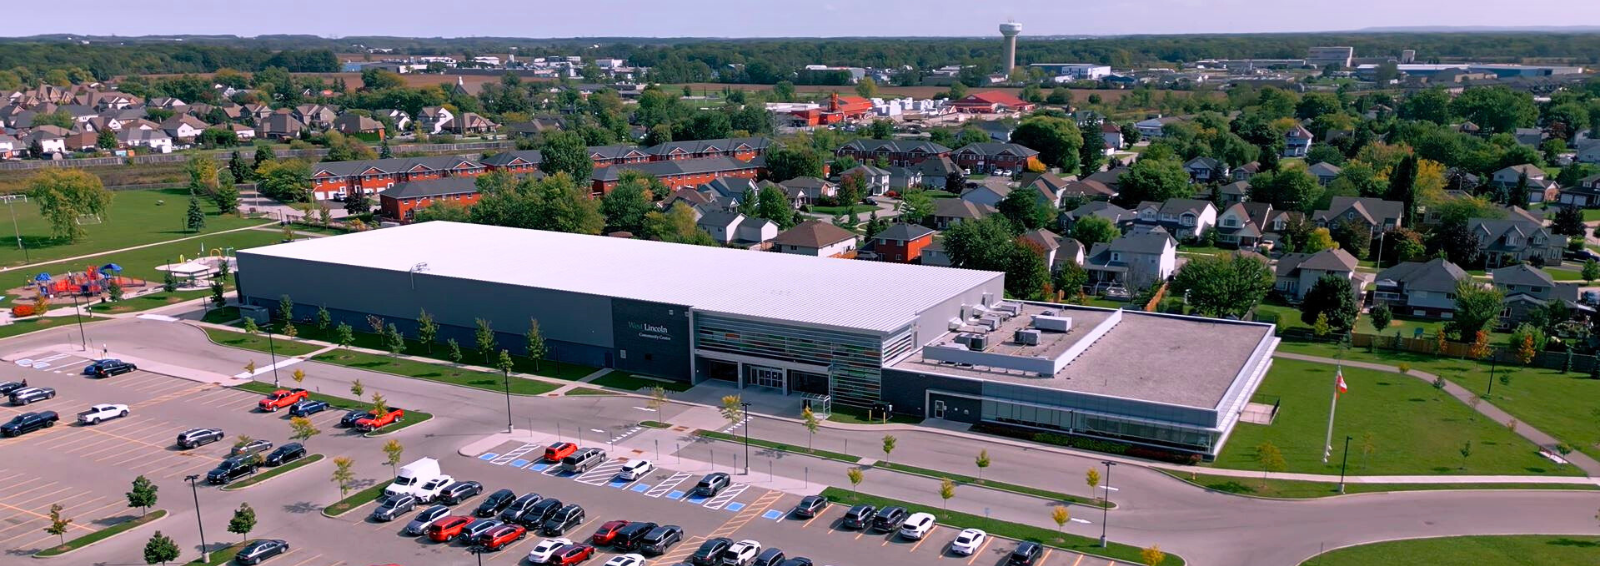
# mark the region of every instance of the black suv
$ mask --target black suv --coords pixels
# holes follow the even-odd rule
[[[454,505],[471,498],[481,493],[483,489],[482,483],[474,481],[462,481],[452,483],[439,493],[437,499],[442,503],[449,505]]]
[[[474,516],[482,518],[492,517],[509,506],[516,497],[515,493],[508,489],[501,489],[489,495],[477,508],[474,512]]]
[[[887,507],[878,512],[873,521],[873,530],[880,532],[890,532],[899,528],[909,516],[907,510],[901,507]]]
[[[299,443],[287,443],[279,447],[266,456],[264,462],[268,466],[277,466],[297,460],[306,456],[307,452],[303,445]]]
[[[186,430],[178,435],[176,443],[179,447],[186,450],[191,449],[218,441],[224,438],[223,430],[210,428]]]
[[[246,455],[225,459],[215,468],[206,474],[207,482],[213,484],[223,484],[251,473],[256,469],[257,455]]]
[[[514,523],[519,516],[544,498],[536,493],[529,493],[518,497],[506,506],[504,510],[500,513],[499,519],[506,524]]]
[[[1031,566],[1036,562],[1042,553],[1042,547],[1036,543],[1024,541],[1019,543],[1012,553],[1008,557],[1006,565],[1010,566]]]
[[[714,497],[731,484],[731,478],[728,473],[716,472],[705,476],[700,480],[690,494],[690,496],[710,497]]]
[[[0,436],[7,437],[15,437],[35,430],[52,427],[59,419],[57,413],[50,411],[23,413],[0,426]]]
[[[631,552],[640,547],[643,540],[648,533],[660,526],[652,522],[631,522],[618,531],[612,540],[612,545],[617,551],[626,552]]]
[[[845,514],[841,521],[841,527],[866,530],[872,526],[878,513],[876,509],[873,505],[857,505],[850,508]]]
[[[348,411],[340,420],[339,426],[347,428],[354,427],[357,421],[361,419],[374,415],[370,409],[357,409]]]
[[[528,508],[517,517],[517,522],[531,530],[538,528],[555,513],[563,507],[563,503],[559,499],[547,498],[539,501]]]
[[[560,536],[568,530],[582,524],[586,519],[586,512],[582,506],[575,504],[569,504],[552,514],[543,524],[540,529],[545,536]]]
[[[716,537],[703,542],[699,547],[688,559],[689,563],[699,566],[714,566],[720,563],[722,554],[734,543],[731,539],[724,537]]]
[[[673,546],[681,542],[683,538],[683,529],[675,525],[662,525],[649,531],[640,542],[639,549],[644,552],[656,555],[664,554]]]
[[[26,380],[18,382],[8,382],[0,383],[0,395],[4,395],[8,396],[14,392],[28,387]]]
[[[9,396],[9,402],[13,405],[26,405],[35,402],[55,398],[56,392],[53,388],[43,387],[28,387],[11,392]]]
[[[106,360],[98,365],[95,371],[94,376],[101,378],[105,378],[113,376],[132,372],[138,369],[136,365],[118,360]]]

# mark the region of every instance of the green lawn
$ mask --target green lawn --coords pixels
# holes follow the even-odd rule
[[[0,339],[61,326],[71,326],[75,327],[78,322],[75,317],[49,317],[45,318],[34,318],[18,320],[8,325],[0,326]],[[85,317],[82,322],[86,325],[97,320]]]
[[[1263,482],[1261,478],[1244,478],[1163,470],[1162,471],[1177,478],[1209,489],[1230,493],[1266,497],[1295,499],[1328,497],[1339,495],[1337,483],[1271,479]],[[1377,484],[1346,483],[1346,494],[1406,491],[1519,489],[1573,490],[1600,490],[1600,486],[1589,484],[1554,484],[1532,483],[1492,484]]]
[[[797,446],[755,438],[748,438],[748,444],[781,451],[796,453],[855,464],[861,459],[851,455],[823,450],[809,450],[804,446]],[[746,440],[745,436],[714,431],[699,430],[694,433],[702,437],[743,444]]]
[[[1582,212],[1583,221],[1586,222],[1600,221],[1600,209],[1583,209]]]
[[[1552,277],[1551,278],[1556,281],[1582,281],[1582,275],[1580,271],[1576,270],[1556,269],[1547,268],[1543,270]]]
[[[156,510],[140,516],[136,516],[113,524],[68,541],[64,544],[48,548],[35,554],[36,557],[48,557],[57,556],[81,548],[162,518],[168,513],[164,510]]]
[[[504,381],[500,374],[475,371],[441,364],[435,364],[347,350],[335,350],[315,356],[312,360],[322,362],[368,370],[392,373],[404,376],[494,391],[503,391]],[[511,379],[510,393],[521,395],[541,395],[554,390],[559,386],[544,381],[528,379]]]
[[[213,342],[221,345],[267,353],[271,352],[278,356],[287,357],[302,356],[318,350],[319,346],[291,340],[281,336],[276,336],[270,340],[264,333],[250,334],[212,328],[202,328]],[[263,367],[271,363],[267,358],[258,363],[258,367]]]
[[[1469,474],[1576,475],[1579,471],[1570,467],[1563,469],[1537,455],[1537,447],[1423,381],[1403,375],[1345,367],[1343,373],[1350,391],[1340,399],[1333,438],[1341,449],[1344,435],[1353,436],[1350,469],[1352,475]],[[1278,359],[1257,392],[1261,396],[1277,396],[1283,404],[1272,426],[1240,423],[1214,465],[1223,468],[1261,470],[1255,458],[1256,447],[1269,441],[1281,451],[1289,472],[1339,474],[1339,457],[1332,457],[1327,465],[1321,462],[1335,369],[1333,365]],[[1372,454],[1362,454],[1361,447],[1367,434],[1372,435]],[[1470,440],[1472,447],[1464,463],[1459,450]]]
[[[959,485],[975,485],[992,489],[1017,493],[1057,501],[1097,507],[1104,506],[1098,500],[1031,487],[988,480],[980,480],[975,477],[887,462],[875,462],[874,467],[941,479],[949,479]]]
[[[217,551],[212,551],[209,555],[209,561],[203,562],[198,559],[185,564],[188,566],[219,566],[231,563],[234,557],[252,540],[234,544]]]
[[[1502,566],[1536,566],[1593,564],[1600,553],[1600,537],[1588,536],[1467,536],[1383,542],[1334,550],[1305,562],[1300,566],[1367,566],[1377,564],[1464,564]]]
[[[381,496],[383,491],[391,482],[385,482],[379,481],[373,485],[348,496],[324,508],[323,514],[330,517],[337,517],[353,509],[377,499]]]
[[[526,357],[513,355],[513,372],[537,375],[572,381],[585,377],[598,369],[590,366],[544,360],[536,361]],[[429,347],[424,343],[408,338],[403,354],[434,359],[448,363],[448,349],[445,344],[437,343]],[[297,324],[298,337],[332,343],[336,342],[335,329],[319,330],[313,324]],[[356,328],[353,333],[354,339],[351,346],[386,351],[387,347],[378,335]],[[462,362],[486,367],[493,366],[492,362],[487,362],[467,344],[462,344],[464,355]]]
[[[368,434],[375,436],[394,432],[430,420],[433,414],[421,411],[402,407],[406,411],[403,420],[378,429]],[[369,400],[354,400],[337,396],[312,392],[309,398],[326,402],[335,409],[342,410],[367,409],[372,406]],[[237,389],[265,394],[271,393],[277,389],[270,383],[258,381],[252,381],[236,386]],[[292,381],[284,381],[282,387],[293,387]],[[305,441],[308,446],[310,441]]]
[[[590,382],[595,385],[631,391],[642,391],[655,386],[659,386],[668,391],[679,392],[685,391],[692,387],[691,383],[652,379],[633,375],[627,372],[613,371]]]
[[[1599,414],[1592,401],[1600,398],[1600,380],[1588,379],[1586,374],[1571,373],[1563,374],[1556,370],[1498,365],[1496,369],[1492,395],[1485,400],[1501,408],[1519,420],[1561,440],[1593,457],[1600,458],[1600,432],[1594,425]],[[1345,350],[1345,358],[1391,365],[1408,362],[1413,369],[1439,375],[1480,394],[1489,390],[1490,364],[1454,358],[1442,358],[1433,355],[1381,350],[1369,354],[1363,348]],[[1330,344],[1284,341],[1278,350],[1330,357],[1336,354],[1337,348]],[[1510,384],[1504,384],[1498,380],[1503,375],[1510,376]],[[1497,334],[1494,341],[1504,342]]]
[[[1276,316],[1277,331],[1281,334],[1285,329],[1310,327],[1301,321],[1299,310],[1290,306],[1263,302],[1256,307],[1255,311],[1261,320],[1271,316]],[[1260,315],[1267,315],[1266,317]]]
[[[21,279],[28,278],[44,270],[56,275],[68,271],[82,271],[87,265],[100,266],[109,263],[118,263],[124,269],[123,274],[148,281],[153,285],[159,286],[165,274],[155,268],[170,262],[176,263],[180,258],[189,259],[204,255],[213,249],[242,249],[278,243],[279,239],[276,233],[252,230],[245,230],[226,234],[205,236],[191,240],[108,254],[84,260],[13,271],[0,281],[5,287],[12,287],[26,283]]]
[[[11,266],[90,254],[108,250],[186,237],[194,235],[185,230],[184,222],[189,191],[183,189],[116,191],[108,214],[104,215],[101,223],[84,225],[85,236],[72,244],[52,238],[49,224],[40,213],[38,205],[32,201],[13,205],[17,226],[27,250],[26,255],[14,246],[0,247],[0,265]],[[202,207],[208,211],[206,226],[200,233],[206,233],[261,224],[263,220],[218,215],[213,204],[202,201]]]
[[[1397,330],[1404,337],[1409,338],[1413,336],[1416,329],[1422,329],[1425,337],[1433,335],[1444,329],[1446,321],[1438,320],[1426,320],[1396,317],[1391,323],[1389,327],[1381,334],[1392,337]],[[1357,324],[1355,331],[1363,333],[1372,333],[1376,330],[1371,327],[1371,317],[1364,317]]]
[[[943,198],[957,198],[961,195],[953,192],[942,190],[930,190],[925,193],[932,198],[938,199]]]
[[[210,296],[210,290],[194,290],[192,291],[179,291],[168,293],[163,291],[126,299],[122,301],[98,303],[91,306],[90,311],[112,314],[143,311]]]
[[[297,469],[324,459],[322,454],[312,454],[293,462],[268,469],[264,472],[226,485],[221,488],[222,491],[232,491],[244,489]]]
[[[831,216],[843,214],[857,213],[864,214],[877,209],[877,207],[872,205],[854,205],[849,207],[841,206],[809,206],[810,213],[827,215]]]
[[[598,396],[621,395],[614,391],[604,389],[585,387],[576,387],[564,393],[567,396]]]
[[[211,309],[206,311],[201,320],[207,322],[217,324],[226,324],[241,319],[237,306],[226,306],[218,309]]]

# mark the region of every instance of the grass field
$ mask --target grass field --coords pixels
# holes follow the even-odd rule
[[[267,353],[271,352],[278,356],[289,357],[306,355],[321,348],[315,345],[289,340],[281,336],[270,340],[265,334],[259,333],[253,335],[239,332],[209,328],[203,328],[211,341],[221,345]],[[265,358],[256,365],[263,367],[271,363]]]
[[[1600,553],[1600,537],[1564,536],[1468,536],[1383,542],[1335,550],[1302,563],[1301,566],[1367,566],[1377,564],[1467,564],[1490,566],[1535,566],[1593,564]]]
[[[865,214],[877,209],[877,206],[867,205],[854,205],[849,207],[843,206],[809,206],[810,213],[827,215],[831,216],[854,213],[859,214]]]
[[[169,293],[162,291],[114,302],[99,303],[89,307],[90,311],[113,314],[144,311],[209,296],[210,290],[192,290]]]
[[[1341,446],[1344,435],[1352,436],[1350,467],[1351,475],[1464,474],[1487,475],[1574,475],[1580,472],[1572,467],[1561,468],[1537,455],[1536,446],[1421,380],[1401,375],[1346,367],[1342,372],[1350,390],[1340,399],[1334,431],[1335,442]],[[1240,423],[1215,463],[1215,467],[1253,470],[1262,469],[1255,459],[1256,447],[1268,441],[1281,450],[1289,472],[1339,474],[1339,457],[1332,457],[1327,465],[1321,462],[1335,367],[1331,365],[1280,359],[1275,362],[1257,394],[1277,396],[1283,404],[1272,426]],[[1372,438],[1370,455],[1360,450],[1369,434]],[[1471,441],[1470,455],[1464,459],[1459,450]]]
[[[312,360],[362,369],[385,372],[415,378],[441,382],[494,391],[503,391],[504,379],[498,374],[476,371],[443,365],[346,350],[335,350],[315,356]],[[541,395],[557,389],[557,385],[543,381],[528,379],[512,379],[510,383],[510,393],[521,395]]]
[[[233,482],[222,487],[221,491],[232,491],[244,489],[264,482],[275,477],[280,476],[299,468],[307,466],[324,458],[322,454],[313,454],[290,463],[267,469],[267,471]]]
[[[124,520],[74,539],[69,540],[64,544],[48,548],[33,555],[40,558],[56,556],[81,548],[152,522],[165,516],[168,512],[159,509],[143,515]]]
[[[1582,281],[1582,276],[1581,271],[1576,270],[1556,269],[1547,268],[1542,271],[1550,275],[1553,280],[1558,281]]]
[[[572,381],[585,377],[594,372],[597,368],[582,365],[545,360],[536,361],[526,357],[513,355],[513,372],[537,375]],[[403,354],[434,359],[445,362],[449,361],[447,356],[448,348],[444,343],[435,343],[431,347],[421,342],[408,338]],[[336,334],[333,328],[322,330],[311,324],[297,324],[298,337],[332,343],[336,342]],[[353,333],[354,339],[351,346],[386,351],[387,347],[378,335],[356,328]],[[494,363],[487,361],[468,344],[462,344],[464,363],[490,367]]]
[[[1600,432],[1594,425],[1600,421],[1600,409],[1596,409],[1593,400],[1600,399],[1600,381],[1578,373],[1562,373],[1556,370],[1499,365],[1495,369],[1495,381],[1492,394],[1485,400],[1504,410],[1519,420],[1561,440],[1593,457],[1600,458]],[[1346,358],[1390,365],[1409,363],[1413,369],[1439,375],[1481,395],[1489,390],[1490,365],[1454,358],[1441,358],[1435,355],[1379,350],[1372,354],[1358,348],[1345,351]],[[1330,357],[1337,353],[1336,347],[1329,344],[1284,341],[1278,350]],[[1509,376],[1509,383],[1500,382],[1501,375]]]
[[[433,414],[408,408],[400,407],[406,411],[402,420],[368,433],[373,436],[391,433],[430,420]],[[366,400],[356,400],[327,394],[312,392],[309,398],[326,402],[334,409],[341,410],[370,409],[372,404]],[[265,394],[271,393],[277,389],[270,383],[262,381],[252,381],[236,386],[237,389]],[[291,380],[284,379],[281,385],[285,387],[295,387]],[[309,447],[310,441],[303,441]],[[391,409],[396,408],[391,405]]]
[[[25,283],[22,279],[43,271],[58,274],[68,271],[81,271],[88,265],[100,266],[109,263],[117,263],[124,269],[123,274],[148,281],[153,285],[159,286],[163,278],[163,272],[155,268],[170,262],[176,263],[180,258],[189,259],[202,255],[213,249],[242,249],[278,243],[280,238],[276,233],[252,230],[223,234],[206,235],[195,239],[151,246],[147,248],[111,253],[79,261],[63,262],[22,270],[14,270],[10,273],[15,279],[5,278],[0,280],[0,284],[7,288],[14,287]]]
[[[668,391],[679,392],[688,390],[693,384],[682,382],[652,379],[633,375],[627,372],[617,371],[611,371],[605,375],[590,382],[595,385],[632,391],[647,392],[650,387],[659,386]]]
[[[76,327],[77,323],[74,317],[49,317],[47,318],[33,318],[16,321],[9,325],[0,326],[0,339],[61,326]],[[86,325],[98,319],[84,318],[82,322]]]
[[[28,260],[34,263],[193,236],[184,226],[188,195],[187,189],[116,191],[109,211],[99,224],[84,225],[87,235],[73,244],[52,238],[49,224],[33,202],[15,204],[16,223],[26,247]],[[203,202],[202,206],[209,212],[202,234],[266,223],[264,221],[219,215],[214,206]],[[13,266],[25,264],[24,252],[13,246],[0,247],[0,265]]]
[[[1265,497],[1295,499],[1329,497],[1339,495],[1337,483],[1271,479],[1263,482],[1261,478],[1244,478],[1203,474],[1193,474],[1179,471],[1161,470],[1179,479],[1213,490],[1237,494]],[[1575,490],[1592,491],[1600,488],[1592,484],[1553,484],[1531,483],[1497,484],[1376,484],[1346,483],[1346,494],[1407,491],[1516,489]]]
[[[349,495],[343,499],[324,508],[323,514],[332,517],[337,517],[353,509],[377,499],[381,496],[383,491],[391,482],[385,482],[379,481],[373,485]]]

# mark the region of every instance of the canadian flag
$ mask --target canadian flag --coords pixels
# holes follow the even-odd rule
[[[1341,395],[1349,390],[1342,374],[1342,368],[1336,371],[1336,376],[1337,384],[1336,382],[1337,393]]]

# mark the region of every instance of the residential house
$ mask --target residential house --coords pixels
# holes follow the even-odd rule
[[[1471,276],[1454,264],[1442,258],[1435,258],[1426,262],[1403,262],[1384,270],[1378,274],[1374,283],[1373,304],[1387,304],[1394,314],[1419,318],[1448,319],[1452,317],[1455,306],[1456,290],[1459,283],[1471,280]]]
[[[931,158],[907,167],[918,172],[922,177],[924,185],[943,190],[949,190],[948,183],[953,176],[958,181],[964,177],[963,170],[948,156],[941,156],[937,158]]]
[[[1096,243],[1085,255],[1083,266],[1089,274],[1088,286],[1095,293],[1110,289],[1140,290],[1168,279],[1176,268],[1176,242],[1164,230],[1155,229],[1144,233],[1125,235],[1111,242]]]
[[[68,152],[93,151],[98,148],[98,135],[94,132],[85,131],[66,136],[63,140],[63,145]]]
[[[161,123],[161,129],[170,137],[176,140],[192,141],[200,135],[209,126],[203,121],[189,114],[177,114]]]
[[[1404,203],[1368,197],[1335,196],[1331,200],[1329,209],[1315,211],[1310,219],[1317,227],[1330,229],[1342,222],[1352,222],[1376,235],[1402,226]]]
[[[1019,239],[1041,254],[1047,268],[1053,271],[1058,268],[1065,262],[1071,262],[1080,266],[1084,263],[1085,251],[1082,244],[1074,239],[1062,236],[1045,229],[1036,229],[1025,232],[1019,236]]]
[[[1220,194],[1217,199],[1220,203],[1220,207],[1224,208],[1248,200],[1250,187],[1248,183],[1241,181],[1237,181],[1216,187],[1216,189]],[[1198,186],[1193,198],[1205,200],[1212,200],[1212,193],[1213,189],[1209,186]]]
[[[1479,249],[1486,267],[1497,267],[1513,262],[1528,262],[1537,265],[1560,265],[1567,238],[1552,234],[1541,222],[1528,218],[1511,215],[1502,219],[1474,218],[1468,220],[1468,229],[1479,240]]]
[[[1063,202],[1072,199],[1091,201],[1100,200],[1109,200],[1118,196],[1117,191],[1098,181],[1090,179],[1069,181],[1062,185],[1058,193]]]
[[[867,246],[875,255],[878,261],[901,263],[914,263],[921,260],[923,249],[933,242],[936,231],[921,225],[904,223],[894,223],[873,236]]]
[[[1530,186],[1538,186],[1542,188],[1545,184],[1546,174],[1544,170],[1533,164],[1522,164],[1507,167],[1496,171],[1492,174],[1491,183],[1498,187],[1515,187],[1525,175]]]
[[[1600,143],[1591,143],[1579,147],[1575,160],[1578,162],[1589,164],[1600,164]]]
[[[473,134],[485,134],[494,131],[498,128],[497,124],[476,113],[464,112],[459,116],[442,124],[441,130],[460,135]]]
[[[416,119],[420,124],[424,133],[431,135],[442,133],[446,131],[446,126],[455,119],[455,114],[445,107],[431,106],[422,108]]]
[[[1105,186],[1114,193],[1120,193],[1120,179],[1121,175],[1129,171],[1129,167],[1118,167],[1098,172],[1097,172],[1081,178],[1080,180],[1086,182],[1090,181],[1097,182]]]
[[[724,156],[710,158],[641,162],[594,168],[591,179],[591,195],[599,196],[608,192],[616,185],[622,172],[631,170],[640,172],[661,182],[669,189],[700,186],[721,178],[754,179],[765,167],[764,157],[759,157],[746,161]]]
[[[981,219],[998,212],[993,206],[956,198],[942,198],[934,200],[933,224],[936,229],[945,230],[963,221]]]
[[[999,204],[1013,192],[1018,191],[1027,191],[1032,192],[1040,203],[1048,207],[1054,208],[1059,207],[1060,197],[1052,190],[1047,182],[1037,182],[1018,187],[1012,187],[1003,179],[991,178],[973,188],[966,190],[961,195],[959,199],[991,207],[998,208]]]
[[[331,128],[346,135],[365,134],[376,134],[382,137],[385,132],[383,124],[376,119],[351,112],[346,112],[333,120]]]
[[[26,151],[38,150],[39,156],[66,153],[65,136],[50,131],[44,128],[37,128],[20,139]]]
[[[0,160],[21,158],[26,152],[27,148],[26,144],[14,137],[0,133]]]
[[[815,220],[808,220],[780,233],[771,241],[775,252],[822,257],[853,257],[857,242],[855,234],[826,222]]]
[[[813,177],[799,177],[778,183],[779,187],[783,189],[796,208],[820,203],[826,198],[831,198],[837,196],[837,185],[824,179]]]
[[[912,189],[927,187],[927,181],[920,170],[915,167],[908,167],[890,166],[886,170],[889,174],[889,181],[888,192],[893,196],[899,196]],[[943,189],[944,179],[940,178],[938,189]]]
[[[1282,225],[1287,219],[1279,222],[1277,226],[1278,230],[1273,230],[1274,210],[1270,203],[1256,202],[1240,202],[1228,206],[1218,217],[1216,227],[1218,243],[1229,245],[1234,245],[1241,249],[1250,249],[1265,241],[1268,235],[1282,229]]]
[[[492,171],[503,170],[513,173],[530,173],[537,170],[542,161],[542,153],[538,150],[518,150],[501,152],[481,160],[481,164]]]
[[[953,265],[948,255],[943,246],[942,238],[935,238],[932,242],[923,248],[920,255],[920,263],[924,265],[948,267]]]
[[[700,213],[697,226],[711,235],[712,239],[720,244],[759,249],[776,237],[779,233],[777,225],[769,220],[757,217],[748,217],[736,211],[728,210],[715,210]]]
[[[1141,121],[1135,123],[1135,127],[1140,133],[1142,138],[1151,139],[1158,139],[1165,136],[1164,127],[1168,124],[1184,121],[1181,117],[1157,117]]]
[[[667,142],[641,149],[651,161],[667,161],[724,157],[747,162],[764,155],[770,144],[770,139],[763,137],[747,137]]]
[[[237,140],[244,141],[254,140],[256,134],[256,130],[248,126],[230,123],[223,128],[226,131],[232,132]]]
[[[1308,167],[1308,172],[1317,179],[1320,185],[1326,186],[1335,180],[1343,169],[1328,162],[1319,162]]]
[[[1197,199],[1170,199],[1164,202],[1145,201],[1139,204],[1133,211],[1136,215],[1134,221],[1135,226],[1160,227],[1168,234],[1180,240],[1187,240],[1200,237],[1205,231],[1216,225],[1217,209],[1211,202]]]
[[[1132,227],[1137,213],[1107,202],[1101,201],[1091,201],[1075,209],[1061,214],[1059,218],[1060,227],[1063,234],[1070,234],[1079,220],[1090,217],[1100,217],[1109,221],[1120,231],[1125,231]]]
[[[383,217],[405,223],[411,222],[417,210],[445,201],[452,201],[467,206],[475,204],[481,196],[477,189],[475,176],[453,176],[447,177],[397,183],[393,188],[385,190],[378,195],[379,209]]]
[[[1600,173],[1580,179],[1575,186],[1563,190],[1559,196],[1559,202],[1564,205],[1585,208],[1591,208],[1600,207]]]
[[[371,111],[372,117],[381,121],[386,118],[393,124],[398,132],[405,132],[410,130],[412,119],[408,113],[402,110],[392,109],[380,109]]]
[[[1286,298],[1296,302],[1301,301],[1319,279],[1327,275],[1340,277],[1351,280],[1352,286],[1359,297],[1362,291],[1363,281],[1356,277],[1357,259],[1342,249],[1328,249],[1313,253],[1288,253],[1278,259],[1275,271],[1275,290]]]
[[[936,159],[949,156],[952,150],[941,145],[926,141],[858,139],[845,144],[834,151],[837,157],[851,157],[862,163],[873,163],[882,157],[891,165],[902,167],[916,165],[930,159]]]
[[[1030,112],[1035,109],[1036,105],[1025,101],[1012,94],[1001,91],[984,91],[970,94],[961,99],[948,104],[957,113],[987,114],[1014,113],[1023,113]]]
[[[257,128],[257,137],[272,140],[283,140],[297,138],[306,125],[286,110],[280,110],[259,121]]]
[[[967,123],[971,127],[975,127],[987,134],[993,142],[1008,143],[1011,141],[1011,136],[1015,128],[1015,124],[1000,120],[977,120]]]
[[[989,174],[1007,174],[1014,172],[1030,170],[1030,164],[1037,163],[1038,152],[1021,145],[1009,143],[973,143],[952,152],[951,157],[956,164],[974,174],[982,173]]]
[[[885,169],[863,164],[840,173],[841,184],[846,177],[854,175],[860,177],[863,183],[864,196],[881,196],[890,190],[890,172]]]
[[[1115,149],[1122,149],[1124,146],[1124,139],[1120,128],[1115,124],[1109,121],[1101,121],[1099,127],[1101,132],[1102,138],[1108,147]]]
[[[1260,164],[1257,160],[1252,162],[1242,165],[1233,169],[1231,177],[1234,182],[1247,182],[1252,177],[1260,171]]]
[[[242,104],[241,118],[248,118],[254,121],[258,122],[265,119],[273,114],[275,110],[266,104],[253,104]]]
[[[173,148],[173,139],[161,130],[149,130],[129,128],[121,131],[116,134],[117,141],[121,147],[132,149],[141,147],[149,149],[151,153],[170,153]]]
[[[304,125],[320,129],[327,129],[339,115],[337,109],[326,105],[318,104],[304,104],[294,107],[292,112],[294,117]]]
[[[1517,128],[1511,133],[1518,144],[1537,149],[1541,146],[1547,137],[1546,133],[1541,128]]]
[[[364,194],[376,194],[395,187],[399,183],[413,182],[459,176],[476,176],[488,170],[482,164],[457,156],[435,156],[431,157],[404,158],[316,163],[312,165],[312,193],[317,200],[342,198],[359,190]]]
[[[1183,167],[1189,174],[1193,182],[1200,183],[1208,183],[1214,180],[1220,180],[1228,177],[1227,166],[1219,160],[1209,157],[1201,156],[1187,161]]]
[[[1504,295],[1503,306],[1497,325],[1497,329],[1508,330],[1529,320],[1533,312],[1544,309],[1553,301],[1564,301],[1572,311],[1593,313],[1592,308],[1578,302],[1580,283],[1558,283],[1544,270],[1521,264],[1491,270],[1490,275],[1494,285]]]
[[[146,104],[147,107],[176,110],[180,110],[187,105],[183,100],[171,97],[157,97],[149,100]]]
[[[1308,154],[1309,150],[1312,145],[1314,137],[1312,133],[1303,126],[1297,124],[1285,133],[1285,148],[1281,157],[1294,157],[1303,158]]]

